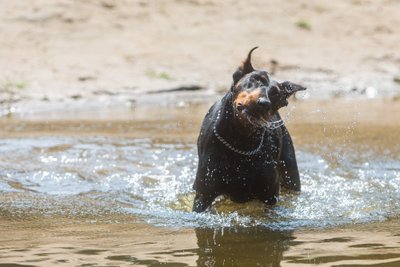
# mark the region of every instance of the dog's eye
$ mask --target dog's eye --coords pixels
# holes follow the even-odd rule
[[[274,97],[278,95],[279,93],[279,88],[276,86],[272,86],[274,87],[271,87],[268,94],[269,94],[269,97]]]

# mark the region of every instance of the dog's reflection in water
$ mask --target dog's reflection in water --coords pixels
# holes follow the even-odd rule
[[[290,241],[294,239],[289,231],[284,232],[274,231],[260,227],[254,228],[253,227],[247,228],[222,228],[218,229],[204,228],[196,228],[196,234],[199,248],[197,266],[205,266],[209,267],[216,266],[279,266],[283,256],[283,252],[288,249]]]

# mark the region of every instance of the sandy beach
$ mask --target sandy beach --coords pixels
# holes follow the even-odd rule
[[[171,91],[190,88],[204,94],[220,93],[229,88],[232,74],[250,49],[255,46],[261,47],[254,53],[254,67],[271,71],[278,80],[291,80],[308,86],[308,98],[351,97],[397,97],[400,93],[400,54],[397,47],[400,42],[400,2],[390,0],[368,1],[286,1],[282,2],[254,0],[247,2],[201,0],[143,1],[90,0],[78,2],[71,0],[54,1],[44,0],[27,1],[1,1],[0,6],[0,70],[0,89],[2,114],[16,113],[27,106],[70,109],[69,104],[88,99],[93,106],[132,105],[150,91]]]

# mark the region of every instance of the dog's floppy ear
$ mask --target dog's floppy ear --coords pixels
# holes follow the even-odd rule
[[[238,68],[233,74],[233,85],[234,85],[245,75],[250,72],[254,71],[254,69],[251,63],[251,55],[254,50],[258,48],[259,47],[255,47],[250,50],[246,59],[242,64],[242,65],[238,67]]]
[[[293,94],[298,91],[302,91],[307,89],[306,88],[302,86],[295,83],[288,81],[284,81],[286,82],[281,83],[281,88],[283,88],[286,94],[289,96]]]

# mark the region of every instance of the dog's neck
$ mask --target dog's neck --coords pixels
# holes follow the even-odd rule
[[[263,128],[257,128],[250,124],[241,120],[237,115],[233,106],[232,97],[231,93],[226,94],[221,101],[220,114],[218,120],[214,123],[216,123],[216,128],[219,134],[231,144],[241,149],[250,149],[256,147],[260,142],[260,138],[262,138],[263,134],[266,134],[268,130]]]

